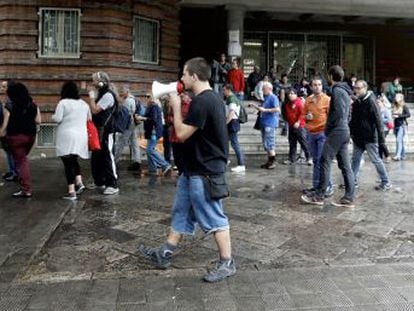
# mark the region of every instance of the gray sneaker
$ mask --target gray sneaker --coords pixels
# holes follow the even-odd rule
[[[160,269],[167,269],[171,264],[171,262],[172,252],[166,249],[167,250],[161,250],[161,248],[151,248],[147,247],[142,244],[138,247],[138,254],[143,256],[145,258],[150,261],[151,264]]]
[[[380,191],[384,191],[384,192],[388,191],[392,188],[392,184],[390,183],[386,184],[381,184],[374,187],[375,190]]]
[[[218,261],[216,264],[215,268],[203,277],[203,280],[207,282],[217,282],[222,280],[235,274],[236,273],[236,269],[234,261],[234,259],[230,259],[232,260],[224,261]]]

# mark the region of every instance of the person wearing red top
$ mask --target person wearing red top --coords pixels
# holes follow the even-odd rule
[[[296,161],[297,143],[299,143],[305,155],[307,164],[310,165],[312,164],[309,153],[306,140],[305,124],[304,111],[304,104],[302,99],[298,97],[297,92],[293,87],[288,92],[288,101],[285,108],[285,118],[289,126],[288,136],[289,144],[289,159],[283,163],[290,165],[295,163]]]
[[[232,63],[232,68],[228,73],[228,83],[230,83],[233,87],[233,92],[239,100],[243,100],[244,98],[244,90],[245,86],[244,75],[243,71],[239,68],[239,64],[238,60],[233,60]]]

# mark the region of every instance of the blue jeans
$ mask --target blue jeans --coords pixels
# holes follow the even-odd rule
[[[404,139],[406,135],[407,129],[405,125],[394,129],[394,133],[396,137],[396,152],[395,157],[401,159],[405,158],[405,150]]]
[[[177,190],[172,211],[172,217],[171,226],[173,231],[182,234],[194,234],[196,222],[204,232],[212,232],[229,230],[229,224],[227,216],[224,213],[221,200],[214,200],[210,199],[204,188],[203,181],[201,176],[186,176],[182,174],[178,177]]]
[[[355,143],[353,147],[352,162],[352,169],[356,183],[358,182],[359,172],[362,156],[365,150],[366,150],[371,161],[374,165],[379,176],[381,180],[381,184],[389,184],[389,178],[385,168],[384,164],[379,155],[379,148],[377,143],[369,143],[364,146],[365,147],[357,146]]]
[[[323,147],[325,143],[326,139],[324,132],[316,133],[309,133],[308,131],[307,138],[309,150],[312,157],[313,163],[313,177],[312,186],[316,189],[319,183],[320,179],[320,172],[321,158]],[[331,177],[330,175],[329,180],[328,187],[332,187]]]
[[[355,185],[355,181],[351,167],[348,150],[348,147],[350,139],[350,135],[348,131],[339,131],[332,131],[326,138],[326,141],[323,147],[320,162],[320,179],[318,187],[316,188],[318,197],[323,198],[326,190],[329,184],[331,173],[331,163],[335,156],[336,156],[338,162],[338,166],[342,173],[344,179],[345,189],[345,193],[344,198],[353,201],[354,199]]]
[[[154,173],[156,172],[157,168],[162,168],[163,170],[167,168],[170,164],[167,162],[165,160],[158,152],[155,148],[157,144],[158,140],[159,139],[153,138],[149,139],[147,139],[147,146],[146,150],[148,159],[148,166],[149,172]]]
[[[275,149],[275,128],[269,127],[262,127],[261,129],[262,139],[262,143],[265,150],[266,151],[274,151]]]
[[[240,147],[238,140],[238,133],[236,132],[229,132],[229,137],[231,145],[236,154],[238,165],[243,166],[245,165],[244,156],[244,155],[241,150]]]
[[[11,151],[5,151],[6,153],[8,169],[8,172],[13,173],[14,176],[16,176],[18,175],[14,159],[12,154]]]

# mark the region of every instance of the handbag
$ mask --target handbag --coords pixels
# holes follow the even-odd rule
[[[102,150],[101,149],[101,148],[98,130],[92,120],[88,120],[87,123],[88,142],[88,146],[89,150],[94,151]]]
[[[260,130],[261,129],[260,122],[260,118],[261,116],[259,111],[257,114],[257,117],[253,128],[257,130]]]
[[[214,200],[218,200],[229,196],[230,194],[228,186],[226,181],[225,174],[219,174],[217,175],[205,175],[202,177],[204,188],[206,193],[207,199]]]

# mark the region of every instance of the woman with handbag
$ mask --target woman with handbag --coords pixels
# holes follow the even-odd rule
[[[6,142],[9,147],[14,159],[18,173],[18,178],[21,189],[12,194],[14,198],[28,198],[32,197],[32,183],[29,162],[27,156],[35,142],[37,126],[41,121],[40,112],[37,105],[33,101],[26,86],[19,81],[8,86],[7,93],[9,101],[6,105],[4,115],[4,121],[0,131],[0,137],[6,136]]]
[[[85,187],[82,180],[78,158],[89,159],[88,147],[87,120],[91,120],[91,113],[88,104],[80,98],[77,85],[72,81],[64,82],[61,92],[61,98],[51,119],[58,124],[56,138],[56,156],[61,157],[64,167],[68,190],[67,194],[63,196],[63,199],[72,200],[76,200],[78,195],[84,191]]]

